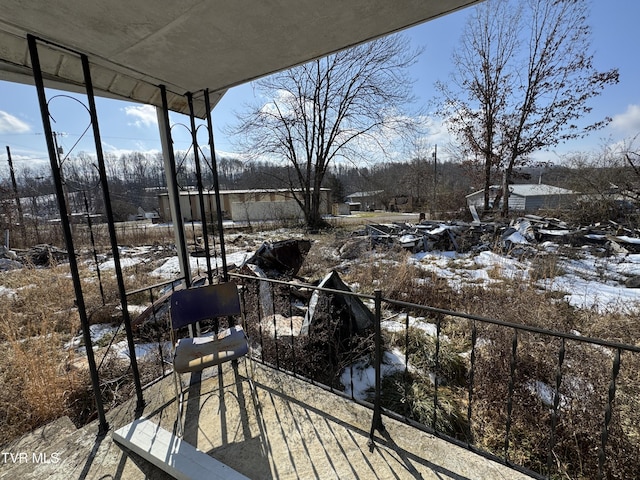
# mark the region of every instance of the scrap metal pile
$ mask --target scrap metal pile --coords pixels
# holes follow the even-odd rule
[[[253,296],[254,300],[246,300],[250,303],[254,302],[259,309],[259,316],[262,331],[280,337],[288,335],[309,335],[312,330],[317,330],[319,324],[332,320],[337,322],[336,335],[342,340],[356,333],[362,333],[373,326],[373,314],[358,297],[343,294],[339,292],[351,292],[350,288],[344,283],[337,272],[332,270],[318,283],[318,287],[325,290],[310,290],[301,284],[299,288],[289,288],[285,290],[291,299],[282,306],[277,300],[274,286],[264,281],[257,282],[258,291],[248,291],[246,296]],[[297,275],[311,247],[311,241],[291,239],[271,243],[265,241],[250,258],[246,260],[239,272],[247,275],[254,276],[258,279],[301,280]],[[287,316],[295,311],[300,315]],[[290,325],[296,325],[295,331]]]
[[[469,222],[455,221],[449,222],[423,221],[418,224],[397,223],[387,224],[371,224],[353,234],[354,236],[368,238],[372,247],[397,245],[415,253],[423,251],[455,251],[461,253],[500,249],[504,252],[516,256],[520,256],[535,252],[537,245],[548,242],[575,247],[591,247],[603,253],[640,253],[640,229],[627,227],[612,221],[586,226],[573,227],[560,220],[532,215],[528,215],[509,222]]]

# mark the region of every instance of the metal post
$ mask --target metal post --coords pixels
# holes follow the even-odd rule
[[[609,432],[608,429],[611,421],[616,391],[617,387],[616,382],[620,371],[621,363],[621,349],[617,347],[614,359],[610,384],[608,389],[607,402],[605,409],[605,420],[601,434],[601,443],[598,454],[598,479],[606,478],[605,477],[606,450]]]
[[[192,95],[189,91],[186,95],[188,102],[190,115],[190,124],[194,154],[199,202],[200,213],[205,252],[205,256],[207,267],[207,276],[210,284],[214,283],[213,282],[210,252],[207,223],[206,220],[204,198],[203,193],[202,174],[198,149],[197,134],[193,105],[193,99]]]
[[[20,229],[22,237],[22,241],[26,243],[26,229],[24,223],[24,219],[23,212],[18,191],[17,183],[14,170],[11,154],[10,147],[6,146],[12,186],[15,200],[18,212],[18,220],[20,225]],[[9,247],[8,243],[6,247]]]
[[[510,434],[512,423],[513,399],[516,380],[517,359],[518,337],[518,330],[514,328],[514,333],[512,343],[510,365],[510,373],[508,386],[507,409],[507,417],[505,430],[504,451],[504,459],[507,464],[510,464],[509,456]]]
[[[437,415],[439,403],[438,400],[438,385],[439,365],[440,340],[441,328],[441,321],[442,323],[441,315],[438,315],[436,323],[436,334],[434,362],[434,396],[432,424],[432,428],[434,432],[437,432]]]
[[[223,269],[223,279],[225,282],[229,280],[226,258],[226,253],[223,226],[221,204],[219,182],[216,157],[214,145],[214,139],[209,95],[209,91],[207,88],[204,92],[205,107],[207,114],[207,122],[209,137],[209,142],[213,174],[214,191],[217,213],[217,223],[219,235],[219,240]]]
[[[110,240],[118,287],[130,358],[137,399],[137,411],[141,412],[145,406],[136,355],[130,316],[128,310],[126,291],[119,253],[114,217],[112,208],[102,147],[96,107],[89,62],[87,55],[81,55],[85,86],[89,107],[98,164],[98,168],[103,195],[105,212],[107,219]]]
[[[179,193],[178,189],[175,159],[172,142],[171,131],[168,110],[168,104],[165,85],[161,85],[162,109],[158,109],[157,113],[160,130],[160,134],[165,165],[165,177],[167,181],[167,188],[169,197],[177,249],[181,272],[187,288],[191,286],[191,277],[190,266],[183,220],[181,210]]]
[[[105,415],[101,394],[98,374],[91,339],[89,325],[75,253],[69,219],[66,213],[67,209],[58,162],[49,115],[43,78],[38,55],[36,38],[32,35],[27,36],[33,74],[38,97],[48,151],[56,192],[62,227],[68,252],[70,269],[75,292],[78,311],[82,327],[93,391],[96,402],[96,407],[99,420],[98,436],[104,436],[109,428]]]
[[[556,438],[556,429],[559,417],[559,408],[561,396],[560,391],[562,380],[562,371],[566,350],[566,340],[562,337],[558,357],[558,362],[556,372],[556,377],[553,402],[553,408],[551,414],[551,424],[549,444],[549,451],[547,457],[547,478],[551,478],[552,474],[552,467],[554,463],[554,450]]]
[[[382,293],[380,289],[374,291],[375,299],[375,319],[374,323],[375,359],[375,382],[374,405],[372,422],[369,440],[369,447],[373,450],[374,435],[375,429],[383,433],[385,429],[382,422],[381,409],[381,373],[382,351],[381,318],[381,305]]]

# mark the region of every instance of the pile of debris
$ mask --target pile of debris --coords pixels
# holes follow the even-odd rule
[[[371,328],[373,324],[373,314],[358,297],[340,294],[340,292],[351,292],[349,288],[341,279],[336,271],[331,271],[317,285],[321,290],[310,291],[303,283],[300,287],[287,289],[287,294],[290,298],[283,308],[275,298],[278,294],[270,283],[262,281],[258,283],[258,290],[254,293],[249,291],[248,295],[255,295],[255,300],[260,311],[260,320],[262,331],[279,337],[305,335],[318,328],[318,323],[326,321],[329,316],[337,323],[337,335],[341,340]],[[311,241],[290,239],[272,243],[265,242],[258,249],[244,264],[240,269],[241,273],[261,278],[284,280],[298,279],[297,275],[311,247]],[[289,316],[292,312],[299,315]]]
[[[395,223],[389,224],[371,224],[354,234],[368,239],[372,247],[398,245],[415,253],[423,251],[455,251],[461,253],[500,249],[505,253],[517,256],[535,252],[535,245],[549,241],[560,244],[576,247],[594,247],[606,253],[640,253],[640,229],[628,228],[613,221],[587,226],[573,227],[560,220],[532,215],[526,215],[509,223],[476,221],[470,222],[455,221],[450,222],[423,221],[418,224]]]
[[[22,263],[18,261],[18,258],[16,252],[7,248],[5,245],[0,245],[0,271],[7,271],[22,268]]]
[[[0,245],[0,271],[5,271],[23,268],[25,265],[39,267],[50,267],[68,260],[68,253],[52,245],[44,244],[40,244],[25,250],[9,250],[5,245]]]
[[[572,227],[556,219],[550,219],[529,215],[524,219],[530,223],[537,242],[552,241],[556,243],[568,244],[575,247],[590,246],[594,245],[602,248],[611,253],[640,253],[640,229],[627,227],[611,220],[605,223],[601,222],[588,226]]]
[[[260,270],[271,278],[295,277],[300,269],[311,247],[311,242],[308,240],[284,240],[272,243],[264,242],[258,249],[245,263],[245,265],[251,265]]]

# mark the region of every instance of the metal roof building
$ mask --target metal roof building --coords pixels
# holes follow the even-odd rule
[[[513,211],[523,211],[532,212],[544,208],[556,208],[571,203],[576,199],[577,193],[570,190],[550,185],[542,184],[516,184],[509,186],[509,209]],[[466,196],[467,206],[474,206],[477,208],[483,208],[484,204],[484,188]],[[490,187],[490,202],[493,208],[499,208],[502,204],[502,197],[500,198],[499,205],[492,205],[502,187],[498,185],[494,185]]]

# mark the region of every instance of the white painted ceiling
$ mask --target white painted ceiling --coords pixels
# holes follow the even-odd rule
[[[193,93],[196,116],[205,116],[202,91],[209,89],[212,107],[232,87],[263,76],[437,17],[478,2],[478,0],[151,0],[115,0],[99,1],[77,0],[0,0],[0,79],[25,83],[33,83],[26,37],[29,33],[40,39],[38,51],[47,86],[81,92],[82,76],[79,54],[88,55],[91,66],[95,94],[155,105],[161,104],[158,85],[165,85],[168,91],[170,110],[188,113],[185,92]]]

